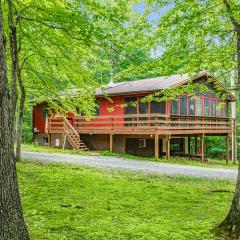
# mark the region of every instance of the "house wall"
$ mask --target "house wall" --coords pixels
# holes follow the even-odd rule
[[[42,103],[44,104],[39,104],[35,106],[34,106],[32,114],[32,119],[33,123],[32,121],[33,130],[35,129],[37,133],[44,134],[45,132],[46,120],[47,119],[43,118],[42,110],[45,106],[46,108],[46,104]]]
[[[86,134],[81,134],[80,136],[83,141],[87,146],[90,150],[109,150],[110,146],[109,141],[110,143],[110,138],[109,134],[92,134],[94,135]]]

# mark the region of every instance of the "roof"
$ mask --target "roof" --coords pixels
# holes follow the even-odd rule
[[[96,94],[97,96],[108,95],[123,95],[131,93],[131,94],[138,93],[143,93],[152,92],[160,90],[169,88],[180,85],[185,84],[192,80],[197,79],[198,79],[205,76],[207,77],[211,77],[213,80],[218,82],[221,86],[222,87],[227,90],[225,86],[220,82],[216,79],[216,78],[211,72],[207,71],[201,71],[197,76],[193,78],[190,74],[186,74],[167,76],[160,77],[150,78],[139,80],[125,82],[113,83],[106,85],[101,88],[96,89]],[[231,93],[231,98],[235,100],[235,98]]]
[[[123,94],[137,92],[149,92],[163,89],[168,88],[172,86],[188,79],[189,78],[187,74],[182,74],[184,75],[174,75],[167,77],[161,77],[151,78],[139,80],[124,82],[116,83],[109,85],[104,86],[102,89],[97,89],[96,94],[96,95],[100,95],[109,94],[109,95],[116,94]]]

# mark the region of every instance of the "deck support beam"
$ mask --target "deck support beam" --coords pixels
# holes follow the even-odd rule
[[[201,161],[203,164],[205,156],[204,155],[204,134],[202,134],[201,139]]]
[[[167,135],[166,138],[166,157],[168,161],[170,158],[170,140],[171,136],[169,135]]]
[[[235,128],[234,126],[234,130],[232,134],[232,162],[235,163],[236,163],[237,159],[237,147],[236,132]]]
[[[113,136],[114,135],[110,134],[110,138],[109,149],[110,152],[113,152]]]
[[[155,160],[158,160],[159,156],[159,135],[157,134],[155,134],[155,149],[154,147],[155,155]]]
[[[229,134],[227,134],[226,137],[226,164],[228,164],[229,160]]]
[[[48,133],[48,146],[51,147],[51,133]]]
[[[188,136],[188,154],[190,158],[191,151],[191,147],[190,146],[191,142],[191,138],[192,137]]]

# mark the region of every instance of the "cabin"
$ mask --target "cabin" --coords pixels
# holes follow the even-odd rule
[[[235,119],[231,118],[231,103],[236,100],[233,94],[229,93],[224,85],[218,81],[214,75],[208,71],[203,71],[193,79],[187,74],[138,80],[134,81],[113,83],[112,82],[100,89],[96,89],[96,100],[99,106],[95,118],[90,120],[85,119],[81,114],[76,115],[69,113],[65,116],[57,114],[50,114],[47,107],[47,103],[40,103],[34,106],[32,116],[33,138],[43,145],[47,145],[60,148],[70,148],[86,150],[108,150],[112,152],[122,153],[126,153],[139,156],[160,158],[165,155],[168,160],[172,156],[187,156],[192,158],[196,158],[203,162],[207,159],[204,153],[204,140],[205,136],[226,136],[226,161],[228,161],[229,155],[229,137],[232,136],[235,140],[236,134]],[[160,101],[142,101],[143,98],[157,93],[161,94],[161,91],[175,89],[186,85],[191,81],[192,84],[203,84],[212,91],[201,92],[197,91],[193,94],[184,93],[172,100]],[[226,94],[224,98],[217,97],[219,89]],[[236,160],[236,154],[232,157]]]

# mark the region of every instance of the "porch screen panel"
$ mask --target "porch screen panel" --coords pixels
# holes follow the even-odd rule
[[[209,116],[210,114],[210,108],[209,99],[208,98],[204,98],[204,116]]]
[[[136,104],[137,98],[135,97],[128,97],[130,98],[125,98],[125,104],[127,104],[126,108],[125,109],[125,114],[137,114],[137,108]]]
[[[178,112],[178,106],[179,100],[177,99],[172,101],[171,102],[171,114],[178,114],[179,110]]]
[[[150,111],[152,113],[156,113],[165,114],[166,112],[166,102],[156,102],[154,101],[150,103],[150,108],[151,106]]]
[[[194,116],[195,114],[195,99],[192,97],[191,96],[188,100],[189,110],[188,108],[189,114],[190,116]]]
[[[202,99],[200,97],[196,97],[198,98],[195,98],[195,102],[196,114],[194,115],[198,116],[202,116]]]
[[[223,105],[222,114],[223,117],[227,117],[228,115],[228,110],[227,105],[224,101]]]
[[[216,109],[216,113],[217,117],[222,117],[222,102],[218,101],[217,102]]]
[[[187,115],[187,97],[185,96],[181,96],[180,99],[180,114],[183,115]]]
[[[214,117],[216,117],[216,100],[212,99],[211,102],[211,115]]]

